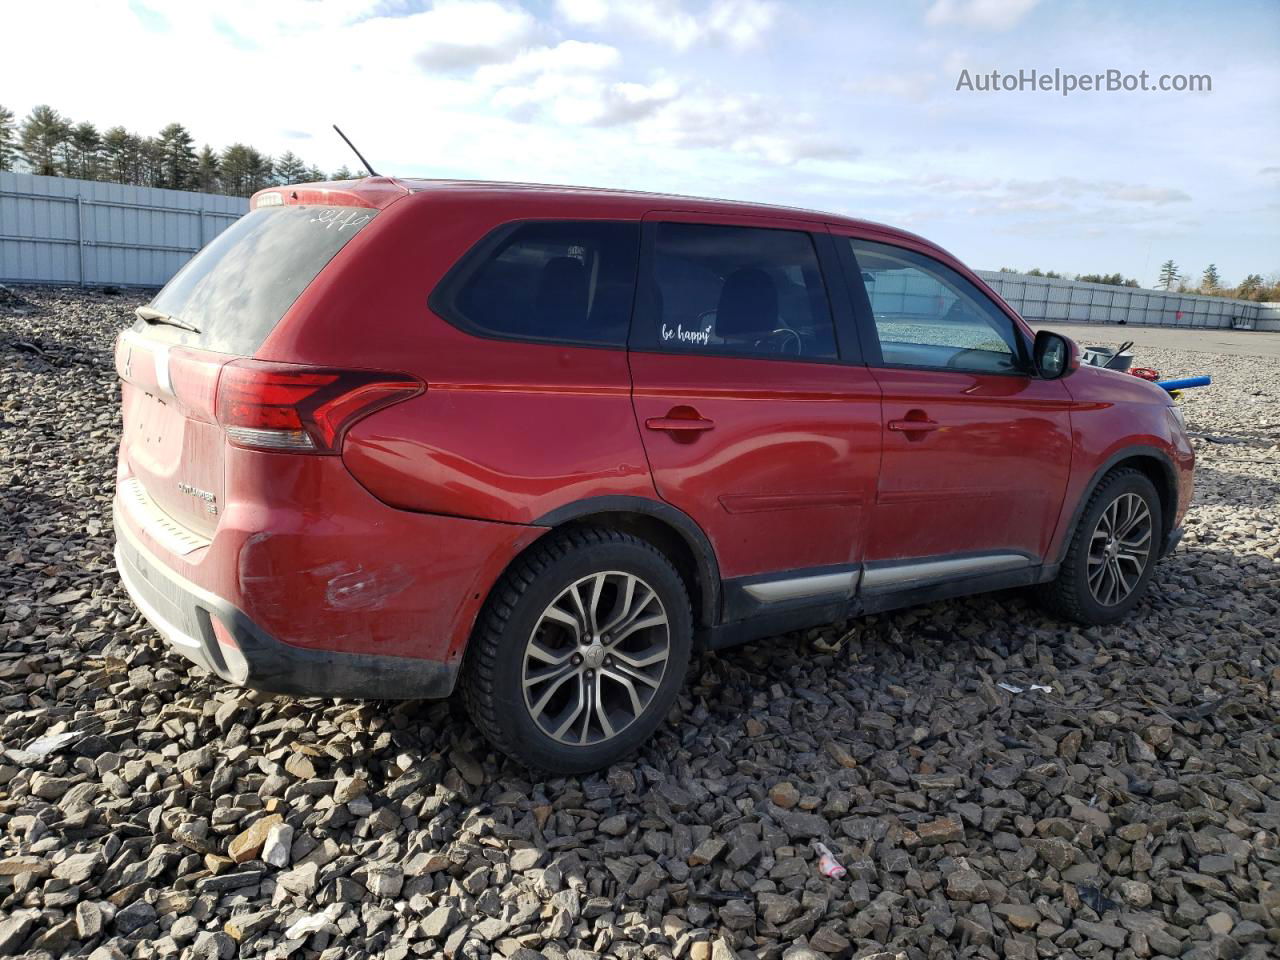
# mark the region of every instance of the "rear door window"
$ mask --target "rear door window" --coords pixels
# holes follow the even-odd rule
[[[371,208],[293,205],[255,210],[242,217],[210,242],[170,280],[151,305],[197,328],[199,333],[184,332],[173,326],[153,326],[140,321],[135,329],[182,343],[224,353],[252,356],[298,297],[341,248],[372,221],[379,211]]]
[[[602,221],[547,221],[508,224],[487,237],[450,272],[430,298],[431,309],[455,325],[481,336],[579,345],[625,347],[633,299],[639,246],[639,223]]]
[[[815,247],[809,234],[801,231],[675,222],[656,223],[650,276],[642,283],[635,344],[639,348],[691,354],[725,354],[777,359],[832,360],[838,357],[832,315]]]

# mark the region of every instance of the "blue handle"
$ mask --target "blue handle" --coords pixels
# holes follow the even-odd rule
[[[1211,376],[1200,376],[1181,379],[1160,381],[1156,384],[1167,391],[1189,388],[1207,386],[1211,384]]]

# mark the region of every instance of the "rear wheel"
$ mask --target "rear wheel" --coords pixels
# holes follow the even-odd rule
[[[1040,598],[1052,613],[1086,624],[1107,624],[1125,617],[1146,594],[1157,557],[1163,528],[1160,499],[1150,479],[1137,470],[1123,467],[1105,476],[1089,499],[1056,580],[1041,587]]]
[[[668,559],[650,543],[609,529],[586,528],[554,535],[519,559],[494,590],[474,634],[463,679],[466,702],[474,721],[495,747],[531,767],[557,774],[578,773],[602,768],[633,751],[651,735],[670,708],[684,680],[690,652],[692,621],[686,587]]]

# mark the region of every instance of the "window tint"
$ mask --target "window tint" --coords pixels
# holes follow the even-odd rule
[[[1022,366],[1017,334],[1010,319],[971,283],[951,269],[927,256],[895,247],[858,240],[849,240],[868,296],[884,363],[890,365],[929,366],[985,372],[1018,372]]]
[[[805,232],[679,223],[657,224],[651,279],[644,284],[638,345],[686,353],[729,353],[772,358],[835,358],[837,354],[831,315],[813,241]]]
[[[639,224],[595,221],[527,222],[503,228],[482,242],[444,282],[438,297],[432,297],[432,308],[460,326],[483,335],[580,344],[625,346],[629,324],[639,243]]]
[[[198,328],[199,333],[179,332],[177,327],[149,327],[140,320],[137,326],[153,337],[160,331],[179,342],[231,354],[250,355],[257,350],[290,306],[340,249],[377,216],[378,210],[359,207],[293,205],[255,210],[242,217],[212,240],[170,280],[151,305]]]

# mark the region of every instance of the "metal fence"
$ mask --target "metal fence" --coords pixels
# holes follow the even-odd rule
[[[0,281],[59,284],[105,284],[156,287],[163,285],[195,252],[248,210],[248,200],[241,198],[0,171]],[[978,271],[979,275],[1030,322],[1081,322],[1216,328],[1236,327],[1276,329],[1275,313],[1253,302],[1071,281],[1006,272]]]
[[[243,198],[0,171],[0,281],[57,284],[105,284],[154,287],[162,286],[193,254],[248,210],[248,201]]]
[[[1219,328],[1239,327],[1252,329],[1259,317],[1262,307],[1256,302],[1056,279],[1009,272],[975,271],[1029,322],[1124,323],[1138,325]]]

